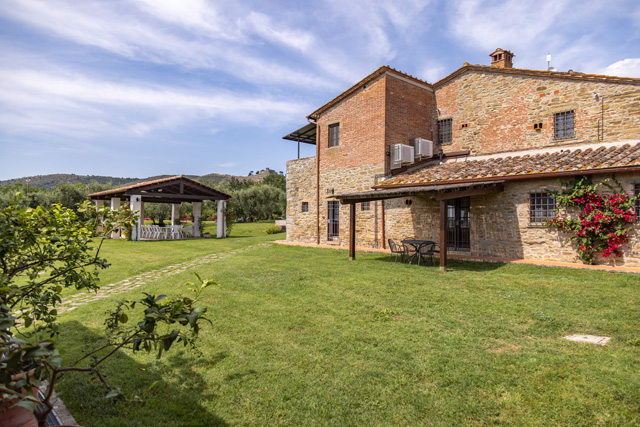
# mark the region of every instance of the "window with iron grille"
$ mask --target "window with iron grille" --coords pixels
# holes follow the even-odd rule
[[[339,123],[335,123],[337,124],[333,124],[329,125],[329,147],[339,146],[339,131],[340,127]]]
[[[555,216],[556,201],[554,196],[547,193],[542,192],[538,193],[530,193],[530,217],[529,219],[530,223],[540,224],[546,222]]]
[[[301,211],[304,213],[308,212],[309,210],[308,202],[302,202],[302,206]]]
[[[361,205],[361,210],[364,211],[369,211],[370,209],[370,202],[368,201],[366,202],[362,202]]]
[[[574,137],[574,110],[572,110],[554,114],[554,138],[558,139],[565,138],[569,138]]]
[[[437,124],[438,132],[438,141],[441,145],[443,144],[447,144],[452,142],[452,119],[445,119],[441,120],[438,120]]]
[[[639,216],[638,221],[640,221],[640,197],[637,198],[636,201],[635,205],[636,215],[638,215]],[[639,196],[640,196],[640,184],[636,184],[635,187],[635,196]]]

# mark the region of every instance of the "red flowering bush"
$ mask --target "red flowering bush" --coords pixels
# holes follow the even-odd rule
[[[604,257],[622,256],[621,245],[628,240],[628,225],[638,220],[633,210],[633,206],[637,197],[631,197],[627,194],[622,192],[622,187],[616,182],[619,192],[609,195],[598,194],[597,190],[601,185],[616,191],[606,180],[598,184],[592,184],[590,177],[582,177],[575,182],[572,188],[566,189],[559,193],[554,193],[558,208],[558,214],[548,222],[550,226],[567,231],[574,235],[570,238],[575,244],[581,259],[588,264],[593,264],[595,255],[599,253]]]

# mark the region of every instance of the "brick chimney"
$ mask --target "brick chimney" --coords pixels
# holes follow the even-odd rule
[[[513,68],[513,64],[512,59],[515,55],[510,51],[499,48],[489,55],[492,57],[491,67],[502,68]]]

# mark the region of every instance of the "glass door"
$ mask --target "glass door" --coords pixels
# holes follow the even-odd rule
[[[339,201],[328,201],[328,212],[327,216],[328,220],[327,222],[328,226],[328,235],[327,239],[330,241],[339,239]]]
[[[455,251],[470,251],[470,197],[463,197],[447,201],[447,249]]]

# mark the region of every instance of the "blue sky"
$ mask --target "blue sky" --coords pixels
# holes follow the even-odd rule
[[[3,0],[0,5],[0,179],[55,173],[144,177],[162,174],[205,174],[214,172],[242,175],[268,167],[284,172],[287,160],[297,157],[297,144],[280,138],[307,123],[304,117],[383,64],[434,83],[466,63],[489,65],[489,53],[499,47],[513,51],[515,68],[546,69],[546,55],[550,51],[553,65],[560,71],[574,70],[589,73],[640,77],[640,2],[636,0],[580,1],[387,0],[383,1],[332,0],[321,1],[93,0]],[[314,155],[313,146],[303,144],[302,156]]]

